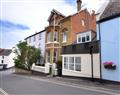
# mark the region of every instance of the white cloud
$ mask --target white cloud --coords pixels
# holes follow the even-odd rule
[[[20,31],[22,32],[21,33],[17,31],[16,33],[14,32],[10,35],[14,35],[14,37],[18,37],[19,35],[19,40],[21,39],[23,39],[29,35],[39,31],[43,30],[48,24],[47,20],[50,14],[50,12],[53,8],[57,10],[66,15],[68,15],[72,14],[76,12],[76,4],[69,4],[64,1],[66,0],[1,0],[2,3],[0,3],[1,15],[1,19],[6,20],[8,20],[12,22],[18,23],[29,26],[31,28],[29,31],[25,32]],[[96,10],[98,8],[99,2],[105,1],[103,0],[83,0],[83,4],[86,4],[85,8],[86,7],[91,8]],[[9,42],[7,43],[5,43],[7,48],[7,44],[9,44]],[[13,39],[17,41],[18,41],[17,39]],[[11,38],[6,38],[9,39]]]

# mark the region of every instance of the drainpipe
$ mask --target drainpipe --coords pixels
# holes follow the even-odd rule
[[[102,58],[101,53],[101,34],[100,30],[101,32],[100,27],[100,23],[98,22],[99,34],[99,44],[100,56],[100,80],[102,80],[102,66],[101,61],[102,63],[101,58]]]
[[[90,50],[91,60],[91,81],[94,81],[93,72],[93,46],[90,46]]]

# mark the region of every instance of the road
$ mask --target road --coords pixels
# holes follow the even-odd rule
[[[116,94],[108,92],[109,93],[102,91],[104,92],[100,91],[94,90],[82,88],[83,87],[77,87],[70,85],[63,84],[54,82],[47,81],[39,79],[26,77],[24,76],[13,74],[13,71],[7,70],[9,71],[0,71],[0,88],[1,88],[7,93],[10,95],[116,95]]]

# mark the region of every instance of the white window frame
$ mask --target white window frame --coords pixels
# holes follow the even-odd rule
[[[65,32],[62,32],[62,37],[63,43],[66,42],[67,42],[67,31],[63,31]]]
[[[54,33],[54,42],[58,42],[58,32],[56,30]],[[55,41],[55,39],[56,39],[56,40]]]
[[[77,43],[83,43],[92,41],[91,40],[91,30],[90,32],[86,32],[77,34]],[[82,37],[85,37],[85,41],[84,42],[82,41]],[[87,36],[89,35],[89,40],[87,40]],[[80,41],[82,42],[79,42],[79,40],[80,38],[81,40]]]
[[[82,26],[85,26],[85,20],[81,20]]]
[[[46,61],[47,63],[50,63],[50,51],[47,52],[47,56],[46,56],[47,58],[46,58]],[[48,56],[48,52],[49,52],[49,56]],[[49,57],[49,61],[48,61],[48,57]]]
[[[47,43],[51,42],[51,32],[48,32],[47,35]],[[48,35],[49,33],[49,37]]]
[[[63,69],[66,70],[78,72],[81,72],[81,56],[76,55],[78,56],[72,55],[66,55],[64,56],[63,57]],[[75,68],[76,64],[75,58],[76,60],[76,58],[80,58],[80,70],[76,70],[76,66]],[[71,68],[70,70],[70,57],[73,57],[74,59],[74,64],[73,62],[74,66],[73,69],[74,67],[73,71]],[[65,63],[64,58],[66,57],[67,58],[68,66],[66,69],[65,66],[64,61]]]
[[[55,55],[54,57],[55,54],[54,54],[52,55],[53,61],[54,62],[56,62],[57,61],[57,51],[54,51],[54,53],[56,53],[56,57]],[[55,59],[55,60],[54,61],[54,59]]]

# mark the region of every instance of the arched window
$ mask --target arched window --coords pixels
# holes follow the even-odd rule
[[[67,42],[67,31],[63,31],[65,32],[62,32],[62,38],[63,36],[62,40],[63,42]]]

